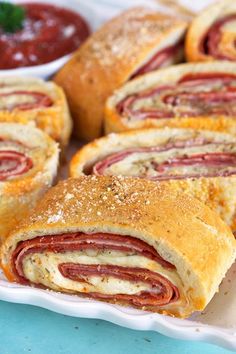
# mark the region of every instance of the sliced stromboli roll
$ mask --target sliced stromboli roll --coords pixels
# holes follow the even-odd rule
[[[236,4],[235,0],[221,0],[208,7],[194,19],[187,32],[185,48],[188,61],[204,61],[223,60],[236,61],[236,48],[235,44],[236,38]]]
[[[179,62],[183,59],[183,42],[185,31],[187,26],[186,22],[164,14],[157,13],[150,9],[140,8],[133,8],[121,14],[105,24],[86,41],[75,54],[69,62],[63,67],[55,77],[55,81],[62,86],[66,93],[74,120],[75,126],[75,132],[78,137],[86,140],[90,140],[100,136],[103,130],[103,120],[105,100],[112,94],[114,90],[131,78],[152,70]]]
[[[139,177],[159,182],[163,185],[167,185],[175,191],[187,193],[197,198],[219,213],[223,220],[236,231],[236,145],[234,136],[226,134],[207,131],[200,131],[188,129],[166,129],[153,129],[132,131],[121,134],[111,134],[106,137],[97,140],[85,146],[75,154],[70,164],[70,175],[74,177],[91,174],[100,175],[118,175]]]
[[[38,78],[24,77],[2,77],[0,80],[0,122],[18,122],[24,124],[33,121],[37,126],[48,134],[55,140],[60,143],[62,148],[67,145],[70,137],[72,127],[72,123],[66,99],[63,90],[53,82],[46,82]]]
[[[142,76],[129,82],[114,93],[107,101],[105,111],[105,123],[106,133],[113,132],[119,132],[131,129],[139,128],[160,127],[166,126],[213,130],[227,132],[236,134],[236,63],[224,62],[219,61],[211,63],[182,64],[159,70]]]
[[[36,128],[26,125],[16,124],[0,123],[0,221],[0,240],[1,242],[17,223],[29,212],[46,190],[50,187],[57,172],[59,151],[57,143],[52,140],[48,135]]]
[[[93,298],[123,305],[129,305],[142,309],[182,317],[188,316],[194,311],[203,309],[217,290],[222,279],[235,258],[236,242],[230,230],[217,215],[202,203],[183,194],[178,196],[167,189],[161,188],[154,182],[141,179],[91,176],[61,182],[48,192],[31,215],[4,243],[1,253],[2,266],[6,275],[10,280],[63,292],[83,295]]]

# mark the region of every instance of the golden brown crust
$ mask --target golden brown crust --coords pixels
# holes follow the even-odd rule
[[[12,179],[8,179],[0,182],[0,217],[1,221],[0,228],[0,241],[2,242],[15,225],[26,216],[29,212],[35,206],[36,202],[52,184],[57,172],[59,151],[57,144],[46,134],[41,131],[40,130],[30,126],[24,126],[20,124],[10,123],[0,123],[0,132],[1,138],[5,138],[22,144],[27,147],[27,150],[33,162],[33,168],[27,173],[16,177]]]
[[[192,22],[187,32],[185,46],[185,51],[187,60],[191,62],[208,61],[212,61],[216,60],[214,57],[205,53],[200,50],[200,43],[204,36],[208,31],[211,26],[218,20],[228,15],[232,14],[236,14],[236,2],[233,0],[220,0],[203,10]],[[230,34],[223,40],[222,55],[226,55],[228,51],[232,52],[231,46],[232,40],[232,34],[228,33]],[[232,51],[235,51],[234,47]],[[235,41],[235,35],[234,38]]]
[[[72,127],[72,123],[65,95],[62,89],[53,82],[46,82],[37,78],[23,78],[9,77],[0,79],[0,89],[4,92],[21,90],[38,92],[47,94],[53,101],[53,106],[27,110],[20,110],[16,108],[10,112],[5,110],[0,110],[0,122],[12,122],[24,124],[31,122],[51,136],[55,140],[60,143],[61,148],[64,149],[68,143],[71,133]]]
[[[145,62],[152,52],[157,48],[167,46],[178,41],[183,35],[187,25],[184,21],[175,19],[167,15],[160,14],[144,8],[135,8],[125,12],[108,22],[98,31],[91,36],[80,48],[71,59],[59,72],[55,77],[55,81],[62,86],[66,93],[74,120],[75,126],[75,133],[78,137],[86,140],[90,140],[101,135],[103,126],[103,122],[104,105],[106,98],[117,88],[122,84],[127,81],[140,65]]]
[[[170,127],[171,128],[188,128],[201,130],[211,130],[217,132],[224,132],[230,134],[236,135],[236,121],[234,117],[225,116],[209,117],[211,116],[185,117],[179,117],[166,120],[162,119],[155,120],[153,119],[146,119],[138,123],[132,128],[127,127],[124,121],[121,120],[119,114],[114,110],[107,106],[105,114],[106,119],[105,122],[105,133],[108,134],[113,132],[120,133],[124,132],[130,129],[132,130],[135,129],[160,128]]]
[[[222,115],[212,116],[206,115],[190,117],[177,117],[165,119],[146,119],[129,122],[119,114],[115,105],[128,95],[150,88],[168,84],[176,84],[181,77],[188,74],[203,73],[218,73],[235,74],[236,70],[236,63],[224,61],[216,61],[212,63],[196,63],[180,64],[144,75],[142,77],[132,80],[114,92],[114,94],[107,99],[105,107],[105,133],[108,134],[112,132],[119,133],[127,130],[151,128],[161,128],[165,127],[178,128],[188,128],[208,130],[233,134],[236,134],[236,121],[234,116],[226,116]]]
[[[229,229],[217,215],[201,203],[184,195],[176,195],[167,188],[161,188],[156,183],[140,179],[116,177],[99,177],[92,176],[72,179],[61,182],[46,194],[30,217],[24,221],[18,229],[10,235],[3,245],[1,254],[2,264],[7,276],[14,280],[14,276],[11,266],[11,254],[19,241],[33,238],[37,236],[79,231],[90,232],[107,232],[138,237],[156,248],[162,257],[175,265],[178,273],[185,286],[189,301],[185,310],[177,315],[185,317],[193,311],[202,309],[212,297],[225,273],[235,258],[236,242]],[[165,312],[171,314],[171,310]]]
[[[233,137],[227,134],[187,129],[171,129],[165,128],[163,129],[157,129],[135,130],[129,131],[119,134],[111,134],[105,137],[96,140],[84,146],[75,154],[70,163],[70,176],[74,178],[83,175],[92,173],[87,171],[97,162],[102,160],[108,156],[126,149],[160,145],[182,140],[187,141],[195,139],[204,139],[212,141],[225,142],[233,143]],[[198,199],[220,214],[221,218],[235,231],[236,221],[236,176],[221,177],[219,176],[209,178],[203,177],[195,179],[171,180],[159,182],[162,186],[166,185],[174,189],[175,192],[184,192]]]

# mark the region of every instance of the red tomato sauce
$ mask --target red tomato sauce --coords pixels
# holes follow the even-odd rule
[[[20,67],[33,66],[48,63],[72,52],[77,49],[80,45],[90,34],[90,30],[87,23],[79,14],[64,8],[42,3],[23,3],[18,4],[26,9],[26,17],[24,21],[23,28],[14,33],[5,33],[0,27],[0,69],[11,69]]]

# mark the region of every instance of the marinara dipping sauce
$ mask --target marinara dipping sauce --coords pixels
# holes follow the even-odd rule
[[[90,33],[88,25],[84,19],[79,14],[67,9],[43,3],[18,3],[17,5],[21,6],[26,10],[26,15],[22,29],[14,33],[5,33],[0,27],[0,69],[11,69],[19,67],[33,66],[48,63],[72,52],[78,48],[83,41],[87,38]]]

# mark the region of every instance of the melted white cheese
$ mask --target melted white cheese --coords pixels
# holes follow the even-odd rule
[[[236,20],[230,20],[232,21],[228,21],[221,27],[221,31],[224,33],[225,32],[229,32],[235,35],[236,35]]]
[[[182,175],[184,176],[188,174],[204,174],[208,173],[210,168],[212,172],[218,172],[219,168],[223,171],[224,169],[228,171],[235,170],[235,167],[227,166],[222,167],[218,166],[214,168],[207,166],[201,166],[197,164],[186,166],[170,166],[163,171],[165,172],[156,172],[154,163],[158,165],[175,158],[194,155],[198,154],[218,152],[236,152],[234,145],[226,145],[226,146],[214,143],[201,146],[188,146],[184,148],[177,149],[173,148],[162,152],[138,152],[129,155],[120,161],[113,164],[105,170],[104,175],[142,176],[145,177],[151,177],[158,176],[163,174],[168,175]]]
[[[11,151],[24,154],[25,156],[30,158],[33,162],[33,166],[27,171],[23,173],[24,176],[31,175],[35,173],[39,166],[43,165],[44,159],[45,161],[46,156],[42,151],[42,146],[29,147],[17,141],[11,140],[11,137],[6,136],[6,134],[3,135],[4,140],[2,141],[0,140],[0,152],[3,151]],[[2,164],[0,168],[0,172],[3,171],[5,167],[10,168],[10,166],[14,167],[15,163],[15,162],[9,160]],[[22,178],[22,174],[18,175],[14,176],[14,175],[7,178],[7,180],[17,179],[21,179]],[[1,140],[1,131],[0,133],[0,138]]]
[[[11,94],[8,96],[0,96],[0,109],[3,110],[10,110],[14,108],[15,106],[16,105],[28,103],[33,103],[35,102],[35,98],[33,95],[29,94]]]
[[[208,102],[201,98],[193,100],[185,95],[189,93],[192,97],[196,93],[225,91],[225,87],[221,80],[204,80],[206,81],[197,85],[193,85],[189,88],[187,82],[179,85],[174,85],[169,88],[164,89],[155,94],[146,95],[144,90],[144,96],[134,100],[134,101],[130,106],[131,111],[148,110],[162,110],[165,112],[171,112],[176,116],[186,117],[196,115],[201,115],[214,114],[216,107],[227,112],[232,115],[236,110],[234,100],[226,102],[221,101],[217,102]],[[224,31],[228,31],[226,36],[229,43],[228,35],[235,36],[232,27],[233,25],[228,22],[224,27]],[[137,120],[136,116],[131,113],[123,112],[124,119],[128,122]],[[166,99],[169,95],[174,97],[177,104],[166,103]],[[231,84],[232,88],[236,86],[236,80],[232,80]],[[223,53],[227,48],[220,43],[222,45]],[[232,52],[232,47],[233,39],[230,46]],[[142,95],[142,89],[138,92]],[[234,25],[236,23],[232,21]],[[150,91],[151,93],[151,86]]]
[[[23,262],[23,270],[26,278],[35,283],[41,283],[47,287],[62,291],[89,292],[97,292],[105,294],[133,294],[138,293],[141,291],[150,290],[150,286],[148,284],[140,282],[130,282],[126,280],[119,279],[112,277],[91,276],[87,278],[89,284],[87,283],[76,281],[63,277],[58,268],[58,265],[62,263],[71,263],[93,265],[114,265],[126,267],[138,267],[159,273],[170,281],[180,289],[183,287],[182,283],[176,271],[164,268],[159,264],[142,256],[136,255],[125,255],[124,253],[113,251],[104,251],[99,253],[69,252],[59,254],[50,252],[28,255],[25,258]]]

